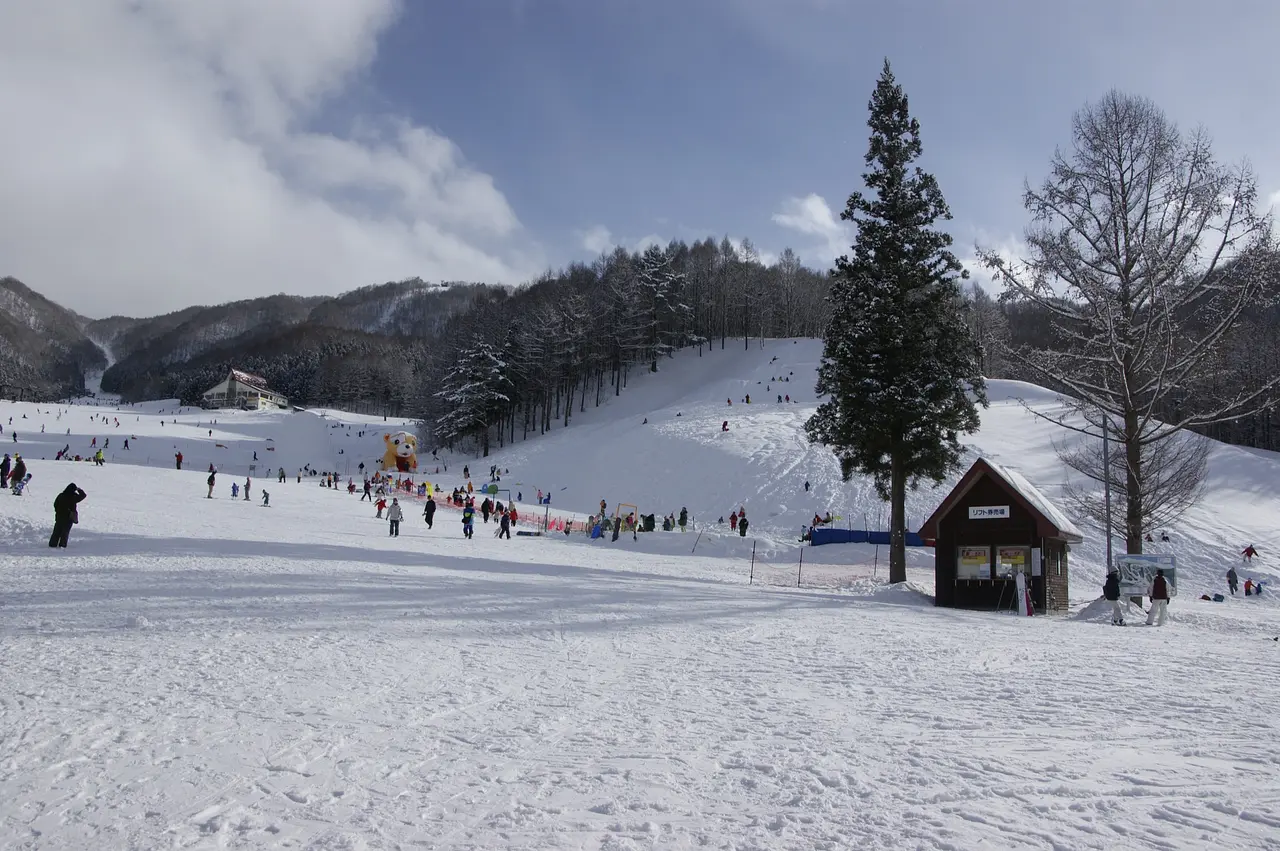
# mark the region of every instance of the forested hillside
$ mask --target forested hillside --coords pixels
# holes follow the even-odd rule
[[[105,367],[105,356],[85,335],[82,328],[85,319],[50,301],[12,277],[0,278],[0,393],[10,398],[40,399],[55,398],[83,391],[85,372]]]

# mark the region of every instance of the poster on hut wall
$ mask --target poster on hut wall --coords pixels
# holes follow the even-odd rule
[[[990,549],[986,547],[961,547],[958,552],[957,573],[957,578],[964,579],[991,579],[991,568]]]
[[[1009,577],[1027,572],[1029,559],[1029,548],[1023,547],[999,547],[998,552],[999,575],[1003,577]]]

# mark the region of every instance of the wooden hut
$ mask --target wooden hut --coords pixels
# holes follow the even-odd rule
[[[1038,612],[1067,609],[1069,584],[1068,561],[1069,545],[1084,541],[1079,529],[1022,475],[980,457],[922,526],[919,534],[935,547],[936,606],[987,609],[1014,608],[1016,572],[1025,572],[1034,607]]]

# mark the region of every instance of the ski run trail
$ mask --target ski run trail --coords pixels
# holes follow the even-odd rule
[[[1169,532],[1181,583],[1166,627],[1112,627],[1098,599],[1104,548],[1097,529],[1077,518],[1087,540],[1071,550],[1072,612],[1032,618],[934,608],[930,550],[911,550],[908,583],[887,585],[883,550],[858,545],[807,548],[800,588],[798,529],[816,511],[833,511],[846,525],[884,528],[884,508],[864,479],[843,483],[830,453],[803,440],[821,344],[792,340],[680,353],[600,407],[483,459],[420,450],[421,471],[450,491],[468,462],[477,485],[497,463],[526,516],[584,517],[604,499],[662,515],[688,507],[697,529],[591,541],[581,533],[497,540],[489,524],[464,541],[456,511],[442,507],[429,531],[412,497],[398,539],[359,497],[295,479],[303,464],[352,476],[382,455],[384,435],[408,423],[339,412],[177,412],[176,403],[54,405],[0,402],[4,450],[22,452],[34,476],[26,496],[0,495],[0,849],[881,849],[1280,849],[1280,581],[1262,596],[1204,603],[1233,563],[1245,578],[1280,580],[1280,463],[1273,455],[1215,444],[1205,498]],[[996,381],[971,451],[1018,470],[1055,501],[1066,478],[1052,442],[1072,439],[1026,411],[1059,405],[1052,394],[1028,385]],[[67,550],[48,549],[53,497],[71,481],[88,492]],[[937,489],[924,487],[908,498],[913,530],[960,474]],[[109,436],[106,466],[51,460],[65,444],[86,457]],[[716,520],[743,505],[753,523],[748,537],[731,536]],[[230,498],[231,481],[242,483],[258,451],[250,501]],[[220,467],[214,499],[205,499],[208,464]],[[551,510],[534,505],[537,489],[553,494]],[[1238,554],[1249,543],[1262,553],[1248,566]],[[283,465],[287,482],[264,476]]]

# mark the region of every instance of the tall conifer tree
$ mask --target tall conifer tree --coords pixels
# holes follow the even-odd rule
[[[960,281],[968,275],[950,249],[951,237],[933,226],[952,217],[934,177],[913,164],[922,154],[918,122],[909,115],[907,95],[895,81],[887,59],[869,105],[871,134],[863,179],[869,193],[853,192],[840,218],[853,222],[858,234],[851,255],[837,258],[828,299],[831,310],[816,390],[825,400],[805,426],[810,440],[833,448],[846,481],[856,472],[872,476],[879,495],[891,503],[890,582],[905,581],[905,494],[925,477],[937,483],[959,465],[962,452],[957,435],[975,431],[979,425],[976,403],[986,405],[985,385],[977,367],[977,344],[966,320]]]

